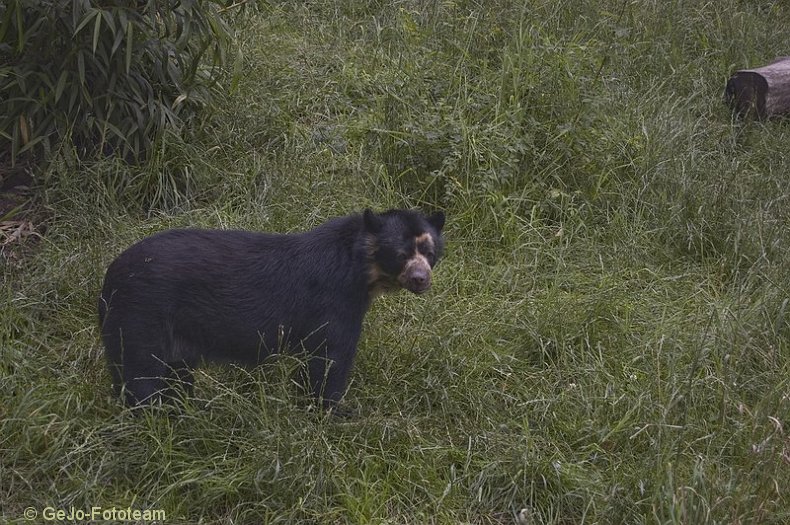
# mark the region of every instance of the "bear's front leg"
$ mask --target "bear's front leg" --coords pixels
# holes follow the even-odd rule
[[[310,391],[325,409],[331,409],[336,413],[339,404],[347,389],[349,377],[357,350],[357,343],[361,328],[361,321],[350,327],[350,323],[331,322],[326,324],[327,329],[323,334],[323,341],[320,348],[311,352],[308,368],[308,379]]]
[[[338,405],[345,393],[352,364],[353,356],[341,355],[334,358],[322,356],[313,356],[308,363],[309,385],[312,395],[327,409],[333,409]]]

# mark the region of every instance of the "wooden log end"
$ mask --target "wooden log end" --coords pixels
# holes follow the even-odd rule
[[[790,114],[790,57],[782,57],[770,64],[759,68],[736,71],[727,82],[725,90],[725,98],[737,113],[742,116],[753,114],[760,118],[765,118],[780,115]]]
[[[768,84],[765,78],[757,73],[749,71],[738,71],[728,80],[725,90],[725,97],[727,101],[736,113],[740,116],[756,115],[760,118],[766,118],[766,97],[768,89]]]

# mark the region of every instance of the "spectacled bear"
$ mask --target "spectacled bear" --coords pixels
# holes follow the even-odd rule
[[[188,229],[164,231],[142,240],[119,255],[108,268],[99,302],[99,316],[106,355],[116,394],[123,394],[128,405],[137,405],[172,396],[179,387],[191,394],[193,381],[192,370],[204,362],[232,362],[252,367],[268,356],[285,350],[307,355],[307,386],[325,408],[333,408],[343,396],[353,363],[365,313],[375,295],[403,288],[419,295],[431,287],[432,270],[442,253],[445,217],[442,211],[428,216],[409,210],[392,210],[378,214],[366,209],[364,213],[335,218],[306,233],[274,234],[256,232]]]

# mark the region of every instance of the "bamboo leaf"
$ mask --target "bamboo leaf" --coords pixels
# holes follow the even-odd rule
[[[77,62],[78,70],[80,85],[84,88],[86,83],[85,80],[86,77],[85,72],[84,54],[80,51],[77,55]]]
[[[126,39],[126,45],[125,68],[126,73],[128,76],[131,68],[132,53],[134,41],[134,27],[130,20],[127,24]]]
[[[96,53],[101,27],[102,16],[100,16],[100,12],[98,10],[96,18],[95,16],[95,21],[93,34],[93,38],[92,49],[94,54]]]
[[[19,150],[18,154],[21,154],[32,149],[37,145],[45,140],[46,140],[46,136],[41,135],[36,137],[28,142],[22,147]]]
[[[117,31],[119,32],[115,32],[115,36],[112,48],[111,49],[110,56],[114,55],[117,50],[120,46],[121,42],[122,43],[125,36],[125,32],[123,31]]]
[[[129,21],[126,13],[126,9],[120,8],[117,12],[119,22],[119,26],[123,32],[127,30],[127,25]]]
[[[19,139],[18,126],[15,126],[13,136],[11,143],[11,158],[13,159],[17,157],[19,152]]]
[[[175,99],[172,105],[172,109],[173,107],[174,109],[187,99],[187,94],[183,93],[182,93]]]
[[[76,35],[96,16],[98,16],[98,12],[93,7],[87,10],[85,15],[78,25],[74,31],[74,35]],[[75,9],[75,15],[78,13]]]
[[[0,42],[4,42],[6,33],[11,22],[11,20],[14,16],[15,9],[18,5],[17,3],[13,3],[8,9],[5,13],[5,15],[3,18],[2,23],[0,23]]]
[[[116,34],[116,29],[115,20],[113,16],[113,9],[102,9],[100,12],[104,20],[106,26],[108,26],[113,36]]]
[[[69,100],[66,113],[67,115],[71,115],[75,110],[77,108],[76,103],[79,96],[80,90],[78,89],[71,89],[70,92]]]
[[[55,90],[54,95],[54,100],[56,104],[59,101],[62,95],[64,89],[66,85],[66,81],[68,77],[68,70],[63,70],[58,80]]]
[[[16,3],[16,9],[17,37],[17,52],[21,53],[24,47],[24,26],[22,16],[22,6]]]
[[[113,133],[115,136],[123,142],[128,143],[129,141],[127,135],[125,134],[118,128],[108,121],[103,121],[102,126]]]
[[[23,145],[29,143],[29,130],[26,117],[23,113],[19,117],[19,127],[21,139]]]

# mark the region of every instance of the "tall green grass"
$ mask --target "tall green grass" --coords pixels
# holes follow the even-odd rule
[[[45,237],[21,263],[4,265],[0,322],[0,517],[22,523],[24,508],[115,507],[165,509],[168,523],[780,523],[790,520],[790,366],[788,312],[788,129],[785,121],[734,121],[721,99],[725,79],[736,68],[758,65],[786,53],[788,14],[777,2],[587,2],[390,2],[261,3],[237,21],[245,64],[238,86],[196,127],[194,139],[164,141],[148,167],[132,168],[110,161],[79,171],[66,149],[45,175],[40,206],[49,218]],[[175,411],[165,408],[134,415],[111,398],[96,326],[95,301],[107,263],[133,241],[166,227],[192,226],[297,231],[366,206],[442,207],[448,212],[447,251],[428,296],[392,295],[377,300],[368,315],[347,400],[359,415],[343,422],[305,408],[287,379],[296,362],[287,359],[252,370],[212,367],[197,372],[196,399]]]

